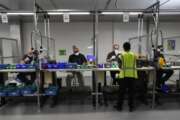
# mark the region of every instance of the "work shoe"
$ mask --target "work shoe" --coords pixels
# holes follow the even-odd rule
[[[122,111],[122,107],[121,107],[117,105],[112,106],[118,111]]]
[[[135,110],[134,107],[129,107],[129,112],[133,112]]]

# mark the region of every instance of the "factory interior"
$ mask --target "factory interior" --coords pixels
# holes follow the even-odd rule
[[[77,120],[81,119],[94,120],[179,120],[180,114],[180,30],[180,0],[0,0],[0,74],[0,119],[5,120],[55,120],[59,119],[64,120]]]

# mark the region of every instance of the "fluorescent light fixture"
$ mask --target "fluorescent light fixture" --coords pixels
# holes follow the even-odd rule
[[[103,12],[100,14],[107,15],[123,15],[125,13],[121,12]]]
[[[180,12],[161,12],[158,14],[163,15],[180,15]]]
[[[103,15],[122,15],[127,12],[102,12],[101,14],[103,14]],[[130,15],[138,15],[138,14],[142,14],[142,12],[129,12]],[[128,13],[128,12],[127,13]]]
[[[63,15],[65,13],[59,12],[48,12],[49,15]]]
[[[91,46],[88,46],[88,49],[93,49],[93,45],[89,45]]]
[[[73,15],[90,15],[90,12],[71,12],[68,14]]]
[[[22,15],[27,16],[34,15],[34,13],[32,12],[14,12],[10,13],[10,12],[6,14],[8,15],[17,16],[18,15]]]
[[[143,13],[141,12],[131,12],[128,14],[133,15],[138,15]]]
[[[62,15],[67,13],[71,15],[90,15],[90,12],[48,12],[49,15]]]

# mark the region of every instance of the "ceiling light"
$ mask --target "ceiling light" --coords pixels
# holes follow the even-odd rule
[[[68,14],[73,15],[89,15],[91,13],[89,12],[71,12]]]
[[[65,13],[59,12],[48,12],[49,15],[63,15]]]
[[[179,15],[180,13],[180,12],[161,12],[158,14],[163,15]]]
[[[127,12],[103,12],[100,14],[107,15],[123,15],[125,13],[129,13]],[[129,12],[130,15],[135,15],[142,14],[142,12]]]
[[[89,15],[91,13],[89,12],[48,12],[49,15],[62,15],[67,13],[71,15]]]
[[[107,15],[123,15],[123,12],[103,12],[100,14]]]
[[[22,15],[27,16],[34,15],[34,13],[32,12],[23,12],[25,13],[21,12],[23,13],[19,12],[14,12],[10,13],[10,12],[6,14],[8,15],[13,15],[11,16]]]
[[[143,13],[141,12],[131,12],[128,14],[133,15],[138,15]]]

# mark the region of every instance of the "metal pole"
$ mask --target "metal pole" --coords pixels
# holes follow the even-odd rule
[[[146,22],[146,33],[148,36],[147,35],[146,47],[146,51],[148,55],[148,58],[151,58],[151,49],[150,49],[152,45],[150,44],[150,40],[149,36],[150,38],[149,27],[149,18]]]
[[[157,4],[155,8],[156,12],[155,10],[155,34],[156,36],[155,47],[156,51],[158,46],[159,30],[159,4]],[[154,59],[155,65],[155,73],[154,78],[155,76],[153,83],[153,95],[152,104],[152,108],[154,108],[156,96],[155,93],[156,95],[155,87],[156,89],[156,82],[157,68],[158,70],[157,66],[158,62],[157,58]],[[154,56],[157,57],[157,55]]]
[[[0,54],[1,58],[0,61],[2,65],[3,63],[3,39],[0,39]]]
[[[114,40],[115,36],[114,23],[113,21],[112,24],[112,45],[115,44],[115,38]],[[112,49],[113,49],[113,48],[112,47]]]
[[[48,15],[47,21],[48,27],[47,31],[48,29],[48,33],[47,46],[47,54],[49,58],[50,52],[50,47],[51,41],[50,43],[51,38],[50,29],[50,19]]]
[[[36,4],[36,0],[34,0],[34,26],[35,34],[38,30],[37,25],[37,11]],[[35,39],[35,49],[37,49],[37,41]]]
[[[37,86],[37,101],[38,111],[40,111],[41,104],[40,101],[40,90],[39,86],[40,82],[40,71],[39,70],[35,72],[38,74],[36,74],[37,78],[36,76]],[[37,25],[37,13],[36,4],[36,0],[34,0],[34,23],[35,27],[34,25],[35,32],[36,34],[38,30]],[[35,39],[35,51],[37,48],[37,42]]]
[[[160,29],[161,39],[161,44],[164,52],[164,39],[162,31]]]
[[[138,54],[140,55],[141,48],[139,47],[141,47],[140,44],[140,38],[141,40],[140,36],[141,26],[141,15],[138,15],[138,41],[139,39],[138,44]]]
[[[139,54],[142,55],[142,44],[141,46],[143,32],[143,26],[144,28],[143,23],[144,25],[143,20],[143,15],[141,15],[141,19],[139,20],[141,20],[140,29],[140,35],[139,44],[140,42],[139,50]]]

